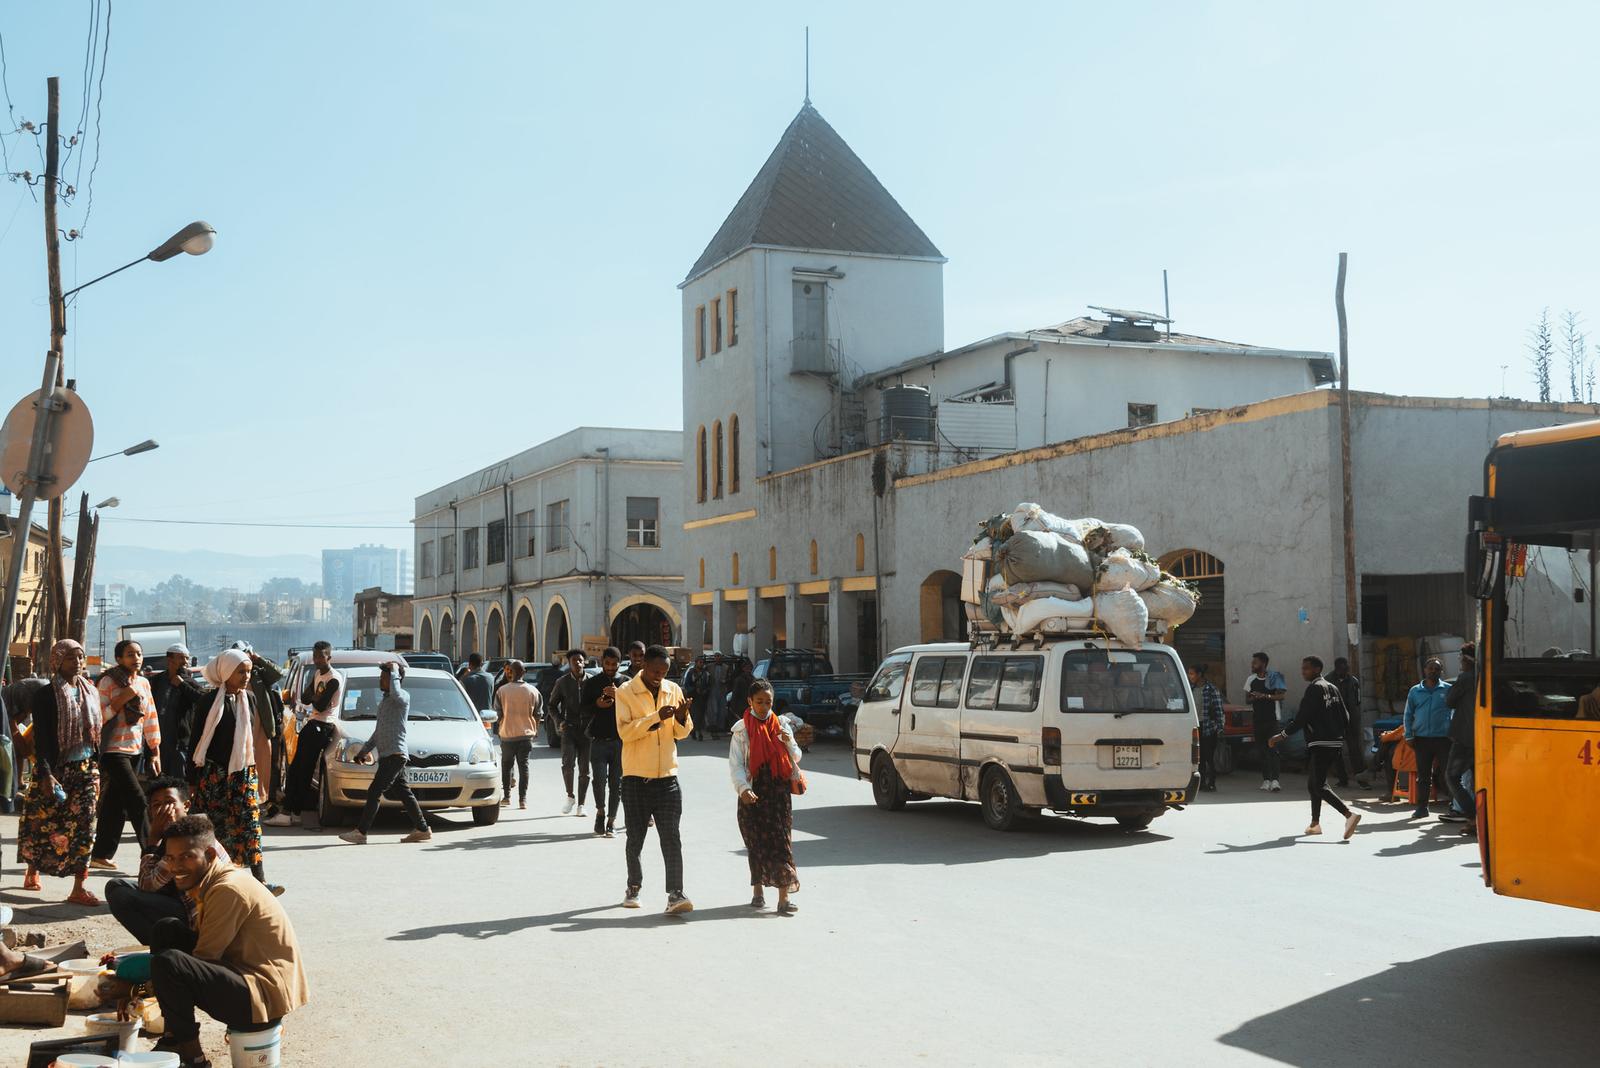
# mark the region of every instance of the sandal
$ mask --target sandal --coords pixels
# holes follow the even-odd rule
[[[39,878],[36,874],[31,876],[26,876],[22,884],[21,889],[25,891],[31,891],[36,892],[42,889]]]
[[[787,900],[777,905],[776,912],[781,915],[792,915],[797,912],[797,905],[791,900]]]
[[[86,888],[74,891],[67,899],[65,903],[89,907],[97,907],[103,905],[103,901]]]
[[[750,907],[757,909],[764,909],[766,903],[763,895],[758,894],[753,896],[750,902]]]
[[[0,976],[0,982],[9,982],[23,979],[50,971],[55,971],[57,966],[54,962],[32,955],[24,955],[23,963],[11,971]]]

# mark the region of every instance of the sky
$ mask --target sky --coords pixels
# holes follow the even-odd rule
[[[74,490],[122,501],[103,513],[102,543],[267,554],[376,542],[407,548],[415,496],[578,425],[680,426],[679,282],[770,151],[804,98],[804,26],[811,26],[811,100],[945,254],[946,346],[1084,315],[1088,304],[1161,309],[1161,270],[1170,272],[1172,314],[1180,331],[1289,349],[1337,349],[1333,291],[1338,252],[1349,252],[1351,378],[1355,389],[1459,396],[1532,395],[1525,338],[1542,308],[1575,310],[1600,331],[1600,233],[1592,188],[1600,171],[1595,5],[1178,3],[806,4],[283,3],[272,5],[114,4],[93,185],[62,210],[61,226],[84,229],[62,252],[67,287],[130,261],[194,218],[218,230],[210,255],[141,265],[85,291],[69,313],[68,368],[95,416],[97,453],[156,437],[158,452],[96,462]],[[0,353],[12,399],[36,387],[49,335],[41,207],[22,183],[0,183]],[[43,121],[47,75],[63,78],[63,129],[78,129],[91,3],[0,4],[11,118]],[[37,139],[3,135],[12,170],[42,170]],[[91,120],[83,159],[96,159]]]

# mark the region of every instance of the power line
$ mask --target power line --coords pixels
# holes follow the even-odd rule
[[[3,37],[0,33],[0,88],[3,88],[8,110],[8,126],[15,131],[17,125],[9,92],[8,77],[8,69],[5,57]],[[9,154],[6,149],[3,136],[0,136],[0,160],[3,160],[6,172],[10,172],[9,159]]]
[[[80,236],[86,228],[93,208],[93,187],[101,152],[102,121],[104,86],[111,36],[112,0],[105,0],[104,35],[101,51],[100,70],[95,94],[94,145],[94,157],[91,165],[86,191],[86,205],[84,215],[78,229]]]

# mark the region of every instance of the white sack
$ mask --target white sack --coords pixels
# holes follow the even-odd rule
[[[1123,589],[1145,590],[1155,585],[1161,580],[1161,570],[1157,564],[1135,558],[1125,549],[1117,549],[1106,556],[1101,572],[1096,576],[1095,592],[1106,592]]]
[[[1021,503],[1013,510],[1010,516],[1013,531],[1033,530],[1055,533],[1081,544],[1089,532],[1103,525],[1099,520],[1091,518],[1067,519],[1049,512],[1036,503]]]
[[[990,592],[991,599],[997,604],[1017,606],[1035,598],[1058,598],[1070,601],[1077,601],[1084,595],[1076,585],[1048,582],[1024,583],[1012,586],[1005,586],[1003,578],[996,575],[1000,580],[1001,588]]]
[[[1070,621],[1086,625],[1094,613],[1094,603],[1088,598],[1070,600],[1054,597],[1042,597],[1026,602],[1015,610],[1010,620],[1014,634],[1027,634],[1039,631],[1058,633],[1067,629]]]
[[[1127,524],[1108,523],[1099,525],[1085,534],[1082,540],[1085,546],[1093,552],[1108,553],[1119,548],[1140,552],[1145,551],[1145,541],[1143,535],[1137,528]]]
[[[1129,589],[1096,593],[1094,600],[1096,613],[1107,630],[1121,642],[1132,648],[1140,648],[1149,619],[1149,613],[1145,603],[1137,592]]]
[[[1165,581],[1139,593],[1147,608],[1149,618],[1175,625],[1182,624],[1195,614],[1198,598],[1194,592],[1175,582]]]

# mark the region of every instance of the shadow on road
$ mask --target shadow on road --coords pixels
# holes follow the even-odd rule
[[[389,941],[421,941],[451,935],[478,940],[500,937],[535,928],[544,928],[563,933],[625,928],[629,930],[671,927],[683,924],[722,920],[745,920],[786,919],[773,912],[759,912],[746,904],[722,906],[695,911],[686,915],[669,916],[657,911],[624,910],[613,903],[604,905],[545,915],[465,922],[410,929],[390,936]]]
[[[1475,1065],[1591,1065],[1596,1063],[1596,1041],[1587,1016],[1593,991],[1600,989],[1600,938],[1577,937],[1490,943],[1463,947],[1413,961],[1395,963],[1384,971],[1256,1018],[1218,1039],[1220,1043],[1302,1068],[1340,1068],[1369,1061],[1398,1065],[1445,1064],[1458,1068]],[[1358,1040],[1365,1049],[1359,1054],[1352,1045]]]
[[[901,812],[886,812],[870,805],[797,808],[794,813],[794,831],[819,838],[796,838],[793,847],[798,868],[876,864],[926,864],[949,865],[1043,856],[1056,853],[1135,846],[1170,840],[1165,836],[1150,832],[1129,833],[1113,823],[1099,824],[1057,817],[1044,817],[1024,823],[1023,829],[1009,833],[994,832],[984,824],[977,805],[960,802],[914,802]]]

